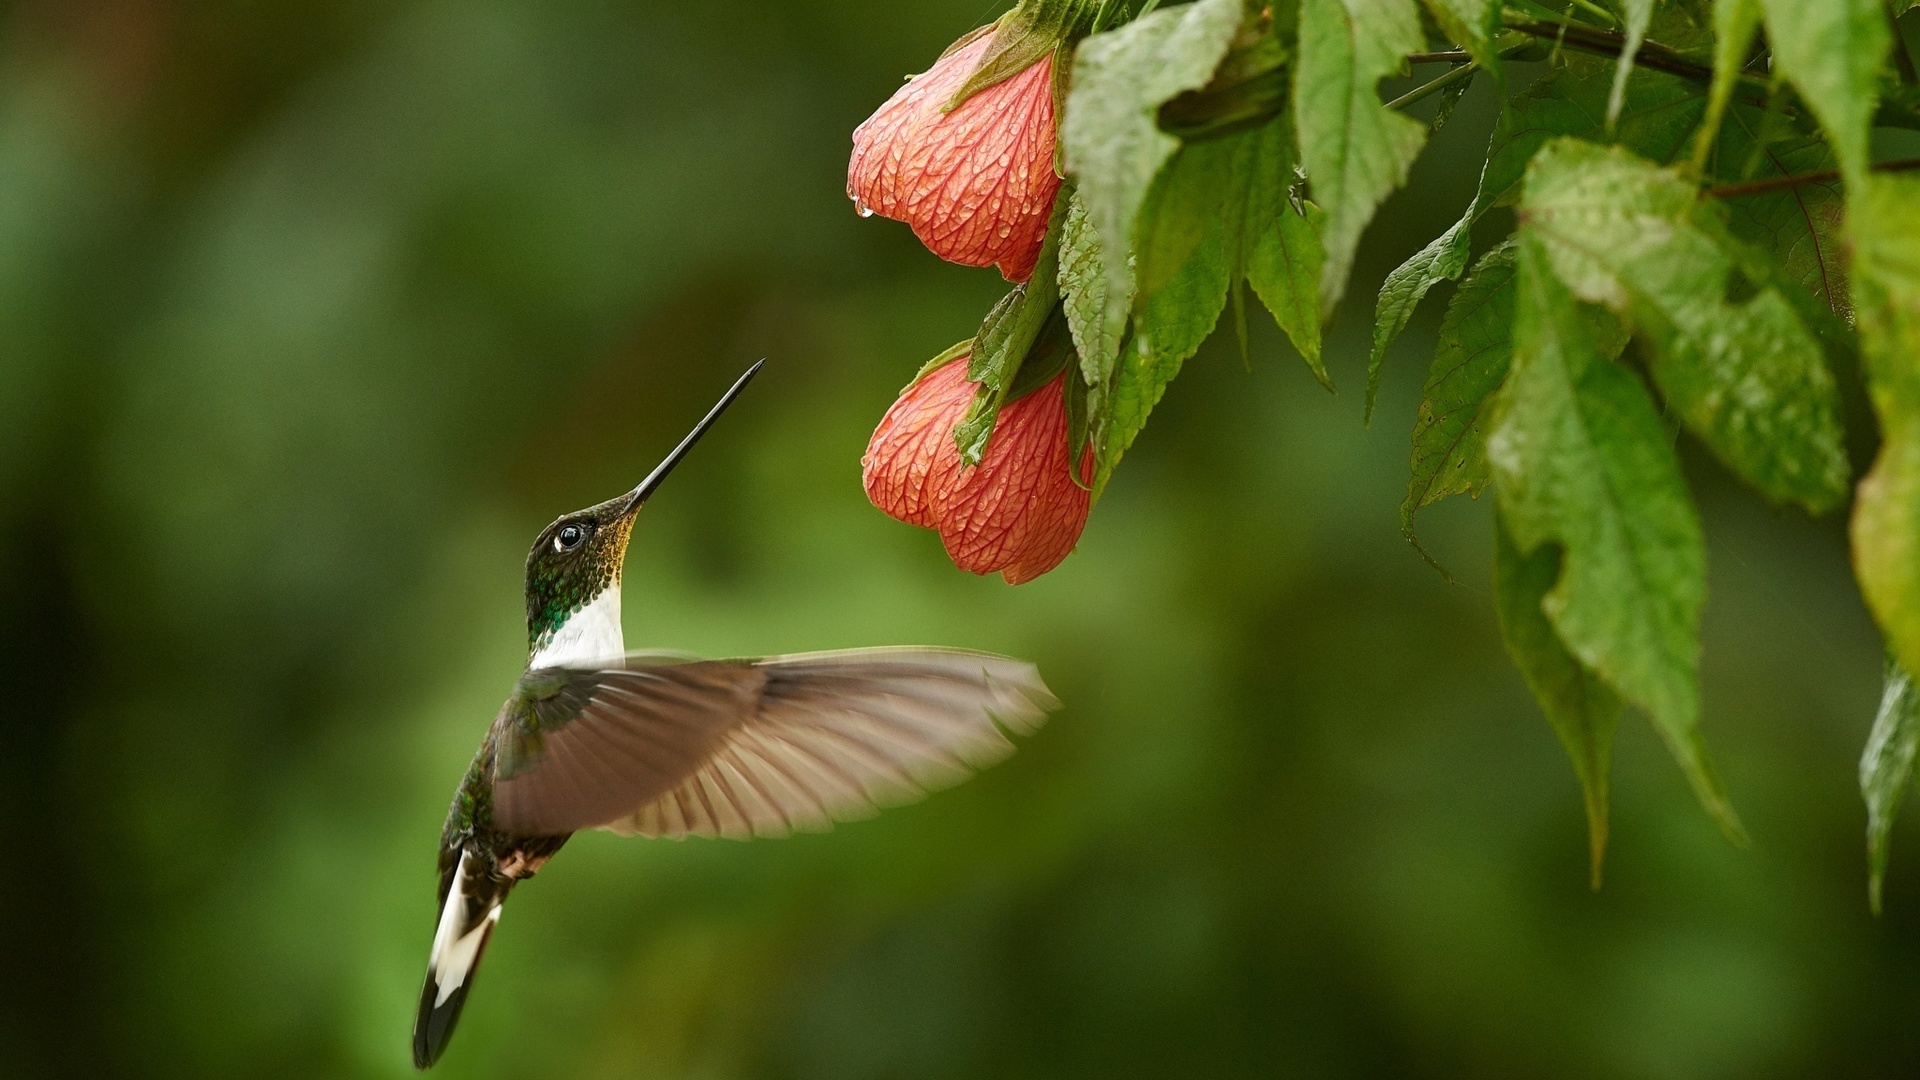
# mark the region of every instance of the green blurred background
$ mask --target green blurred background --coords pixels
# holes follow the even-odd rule
[[[646,511],[626,577],[628,641],[730,655],[910,641],[975,646],[1035,658],[1068,707],[1009,763],[919,805],[788,842],[659,844],[587,834],[514,899],[441,1074],[450,1077],[1664,1077],[1911,1076],[1920,1057],[1920,830],[1899,827],[1886,918],[1867,916],[1854,766],[1878,694],[1878,645],[1850,584],[1841,525],[1772,512],[1690,456],[1712,548],[1705,682],[1709,737],[1756,842],[1739,852],[1717,835],[1642,722],[1623,727],[1607,887],[1588,891],[1580,804],[1570,769],[1501,650],[1487,588],[1487,507],[1465,502],[1430,513],[1425,534],[1461,581],[1445,584],[1396,535],[1408,430],[1440,303],[1397,347],[1374,425],[1360,423],[1367,298],[1387,268],[1441,230],[1468,200],[1492,110],[1479,87],[1375,226],[1329,354],[1343,393],[1321,392],[1272,327],[1256,322],[1249,366],[1217,339],[1171,390],[1063,568],[1018,590],[953,570],[932,534],[886,520],[861,495],[858,460],[871,427],[919,362],[970,332],[1003,286],[995,274],[940,265],[898,223],[857,219],[842,190],[851,127],[954,37],[998,11],[984,2],[789,2],[75,0],[7,5],[0,44],[0,674],[6,688],[0,807],[9,842],[0,923],[0,1072],[23,1077],[399,1077],[434,911],[433,846],[450,792],[524,656],[519,574],[527,542],[552,517],[630,486],[749,361],[771,358],[759,383]]]

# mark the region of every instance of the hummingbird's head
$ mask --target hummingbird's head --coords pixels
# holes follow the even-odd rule
[[[626,551],[636,515],[644,499],[631,493],[561,517],[541,531],[529,552],[526,567],[526,600],[530,650],[537,654],[574,615],[586,608],[609,589],[619,589]]]
[[[589,608],[609,590],[618,590],[633,523],[646,500],[761,368],[763,360],[744,373],[713,408],[646,478],[630,492],[583,510],[562,516],[544,529],[533,544],[526,563],[526,600],[530,652],[537,657],[575,615]]]

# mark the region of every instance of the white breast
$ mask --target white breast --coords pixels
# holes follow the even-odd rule
[[[625,651],[621,622],[620,588],[617,584],[606,589],[564,623],[549,642],[539,650],[529,664],[530,668],[580,666],[622,655]]]

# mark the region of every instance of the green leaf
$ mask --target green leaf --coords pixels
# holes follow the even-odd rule
[[[1625,41],[1616,63],[1614,76],[1609,92],[1606,116],[1606,127],[1610,131],[1614,128],[1624,108],[1627,84],[1634,69],[1634,59],[1646,37],[1654,6],[1653,0],[1620,0],[1625,17]]]
[[[1492,138],[1476,201],[1483,208],[1513,202],[1532,156],[1549,140],[1561,135],[1618,144],[1661,164],[1673,161],[1687,145],[1707,105],[1699,85],[1661,72],[1645,71],[1629,81],[1625,105],[1608,139],[1605,122],[1606,82],[1597,76],[1606,69],[1602,61],[1564,53],[1561,66],[1533,83],[1510,102]]]
[[[1621,699],[1568,652],[1542,608],[1561,573],[1561,549],[1552,544],[1541,544],[1529,557],[1522,554],[1496,521],[1494,576],[1495,603],[1505,646],[1568,754],[1581,788],[1589,827],[1591,885],[1599,888],[1608,834],[1608,787],[1613,738],[1622,708]]]
[[[1891,39],[1882,0],[1760,0],[1776,70],[1791,80],[1830,136],[1842,170],[1851,185],[1861,181],[1869,163],[1868,135],[1876,103],[1878,79],[1885,63]]]
[[[1859,765],[1859,784],[1868,812],[1867,839],[1870,907],[1875,915],[1881,914],[1884,879],[1889,860],[1891,829],[1912,779],[1916,748],[1920,743],[1920,697],[1909,674],[1890,658],[1885,667],[1883,696]]]
[[[1069,328],[1081,358],[1083,379],[1088,386],[1098,385],[1110,377],[1126,325],[1127,305],[1110,306],[1107,301],[1108,284],[1099,234],[1088,216],[1084,203],[1070,181],[1063,185],[1068,209],[1063,223],[1060,252],[1059,286]]]
[[[1457,279],[1465,269],[1471,255],[1471,229],[1480,212],[1477,204],[1448,230],[1388,274],[1377,296],[1372,348],[1369,356],[1365,414],[1369,420],[1376,399],[1387,348],[1404,329],[1420,301],[1440,281]]]
[[[1888,641],[1890,651],[1906,671],[1920,671],[1920,247],[1913,238],[1920,235],[1920,176],[1873,174],[1864,178],[1853,200],[1849,231],[1853,249],[1853,298],[1875,411],[1881,426],[1882,444],[1872,469],[1859,486],[1851,528],[1855,568],[1869,606]]]
[[[1516,247],[1511,238],[1481,257],[1455,294],[1439,329],[1438,347],[1428,375],[1414,428],[1410,484],[1401,506],[1402,534],[1426,555],[1414,532],[1412,519],[1418,510],[1452,495],[1465,494],[1476,498],[1492,479],[1484,452],[1497,392],[1509,370],[1511,361]],[[1600,354],[1611,359],[1620,353],[1628,340],[1623,324],[1601,308],[1581,308]]]
[[[1057,201],[1045,240],[1029,281],[1012,289],[990,309],[976,335],[967,368],[967,378],[978,384],[974,399],[953,434],[963,462],[976,466],[984,455],[1001,407],[1011,399],[1018,373],[1059,302],[1058,276],[1059,240],[1065,212],[1064,202]]]
[[[1492,43],[1500,31],[1500,4],[1494,0],[1425,0],[1425,6],[1445,34],[1489,71],[1499,72],[1501,64],[1499,53]]]
[[[1282,197],[1271,225],[1250,234],[1245,257],[1245,278],[1323,386],[1333,390],[1333,384],[1323,361],[1318,297],[1324,257],[1318,230],[1324,216],[1314,204],[1305,203],[1298,209]]]
[[[1117,29],[1086,38],[1078,45],[1061,133],[1068,171],[1075,179],[1088,217],[1096,228],[1101,252],[1130,252],[1138,211],[1157,173],[1180,143],[1157,127],[1158,107],[1181,93],[1203,87],[1228,49],[1244,13],[1240,0],[1199,0],[1191,4],[1152,12]],[[1103,259],[1106,276],[1104,327],[1123,322],[1133,291],[1131,260],[1110,256]]]
[[[1733,234],[1745,243],[1767,253],[1782,274],[1818,300],[1828,313],[1843,322],[1851,320],[1843,239],[1844,195],[1838,180],[1803,184],[1724,200],[1728,224]],[[1716,178],[1734,181],[1765,179],[1831,170],[1836,163],[1829,146],[1819,136],[1788,132],[1785,138],[1762,143],[1755,140],[1760,111],[1736,105],[1718,140]]]
[[[1366,413],[1370,416],[1388,348],[1404,329],[1422,298],[1442,280],[1457,280],[1470,259],[1472,226],[1490,209],[1515,195],[1530,158],[1547,140],[1557,135],[1602,138],[1605,91],[1594,64],[1578,60],[1541,78],[1511,100],[1496,126],[1475,198],[1459,222],[1389,274],[1378,297],[1369,363]],[[1631,81],[1615,133],[1620,142],[1651,158],[1668,161],[1691,133],[1704,105],[1698,88],[1677,78],[1650,71]]]
[[[1645,388],[1628,369],[1605,358],[1567,288],[1554,276],[1542,242],[1523,230],[1518,249],[1513,365],[1498,402],[1486,452],[1495,478],[1499,511],[1518,552],[1528,556],[1547,543],[1563,550],[1560,574],[1541,606],[1567,651],[1616,693],[1647,713],[1690,781],[1699,799],[1730,837],[1741,840],[1744,835],[1712,772],[1698,728],[1699,615],[1704,598],[1704,552],[1700,529],[1666,430]]]
[[[1418,510],[1448,496],[1465,493],[1477,498],[1491,479],[1484,451],[1494,393],[1507,376],[1511,361],[1514,306],[1515,245],[1511,239],[1484,255],[1452,298],[1439,332],[1439,343],[1423,391],[1413,431],[1411,479],[1400,513],[1403,535],[1414,541],[1413,518]]]
[[[1320,360],[1317,285],[1319,251],[1313,223],[1289,203],[1286,186],[1292,172],[1288,120],[1283,114],[1255,128],[1186,144],[1162,169],[1141,209],[1137,246],[1138,295],[1133,320],[1133,347],[1123,352],[1114,371],[1111,394],[1095,404],[1102,452],[1095,487],[1100,489],[1183,364],[1215,329],[1231,291],[1243,277],[1252,284],[1323,384],[1328,381]]]
[[[1253,131],[1189,144],[1181,148],[1158,175],[1141,211],[1138,244],[1139,295],[1136,301],[1132,346],[1123,352],[1114,371],[1112,394],[1104,401],[1105,415],[1095,488],[1099,491],[1180,368],[1213,331],[1240,270],[1244,218],[1254,180],[1269,144],[1277,144],[1284,124],[1271,123]]]
[[[1739,76],[1746,64],[1751,43],[1758,26],[1759,15],[1758,0],[1720,0],[1713,8],[1713,26],[1715,38],[1713,67],[1714,71],[1706,117],[1696,137],[1693,165],[1695,173],[1705,173],[1708,157]]]
[[[1851,476],[1839,418],[1839,393],[1821,347],[1801,321],[1792,302],[1769,282],[1743,281],[1754,293],[1739,303],[1726,299],[1738,260],[1725,249],[1731,240],[1697,203],[1694,185],[1675,169],[1662,169],[1623,150],[1562,138],[1541,149],[1530,168],[1522,211],[1527,228],[1549,256],[1554,270],[1581,300],[1604,304],[1628,319],[1652,348],[1651,373],[1668,403],[1726,464],[1776,502],[1796,501],[1817,514],[1844,501]]]
[[[1174,368],[1194,353],[1216,325],[1239,269],[1242,226],[1253,171],[1262,140],[1256,133],[1204,141],[1185,146],[1165,165],[1141,212],[1138,258],[1139,291],[1134,338],[1141,349]]]
[[[1294,112],[1301,154],[1317,202],[1327,214],[1322,240],[1326,258],[1319,289],[1322,315],[1329,314],[1344,291],[1360,235],[1383,199],[1402,184],[1426,137],[1424,126],[1382,105],[1377,90],[1379,79],[1403,69],[1404,56],[1423,47],[1423,37],[1414,0],[1301,0],[1298,60],[1295,67]]]

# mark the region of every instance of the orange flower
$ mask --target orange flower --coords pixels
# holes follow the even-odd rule
[[[999,571],[1010,585],[1026,582],[1054,568],[1073,550],[1088,517],[1094,457],[1090,450],[1080,458],[1081,485],[1069,475],[1069,424],[1063,395],[1065,372],[1031,393],[1003,407],[980,465],[964,467],[952,434],[965,414],[977,387],[965,378],[968,359],[964,354],[923,377],[901,395],[879,424],[862,459],[864,487],[874,505],[897,520],[938,531],[948,554],[958,567],[980,575]]]
[[[922,74],[914,77],[854,132],[847,191],[859,210],[906,222],[931,251],[944,259],[969,266],[997,265],[1007,280],[1023,284],[1033,273],[1060,180],[1053,167],[1056,137],[1052,85],[1052,55],[1048,54],[1006,79],[974,93],[950,112],[945,108],[974,72],[1002,29],[995,27],[963,41]]]

